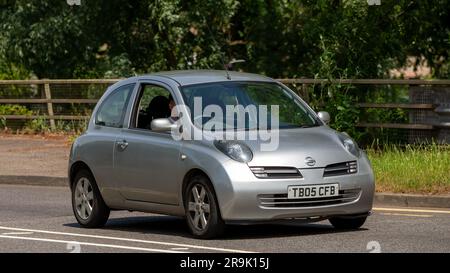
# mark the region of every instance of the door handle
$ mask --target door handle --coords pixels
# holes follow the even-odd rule
[[[125,140],[120,141],[116,142],[117,146],[122,150],[125,150],[128,146],[128,142]]]

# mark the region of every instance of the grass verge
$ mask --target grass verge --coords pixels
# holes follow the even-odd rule
[[[444,145],[430,144],[428,145],[407,145],[403,147],[395,146],[385,146],[380,149],[369,149],[366,151],[371,161],[374,170],[376,181],[376,192],[412,193],[431,194],[450,194],[450,145]]]

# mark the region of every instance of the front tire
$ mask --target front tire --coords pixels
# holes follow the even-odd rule
[[[330,218],[329,220],[333,227],[337,229],[359,229],[365,222],[367,218],[368,217],[348,218],[344,218],[336,217],[334,218]]]
[[[210,182],[209,179],[202,175],[197,175],[192,178],[187,186],[183,196],[186,220],[191,233],[195,238],[206,239],[217,237],[223,234],[225,229],[225,224],[221,217],[220,212],[215,194]]]
[[[72,204],[73,212],[77,221],[82,227],[89,228],[96,228],[104,226],[108,219],[109,218],[110,210],[105,203],[96,184],[95,180],[91,173],[87,170],[83,169],[76,174],[72,188]]]

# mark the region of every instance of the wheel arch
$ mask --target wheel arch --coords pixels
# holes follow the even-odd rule
[[[94,178],[95,180],[95,176],[94,176],[92,171],[90,168],[85,162],[81,161],[76,161],[78,162],[75,162],[71,165],[69,173],[69,185],[71,189],[75,181],[74,180],[76,175],[79,171],[84,169],[85,170],[89,171]]]
[[[186,189],[191,178],[197,175],[202,175],[206,177],[209,181],[209,183],[213,190],[213,193],[218,204],[219,215],[220,214],[221,216],[221,208],[219,199],[217,197],[216,189],[213,182],[208,174],[203,170],[199,168],[191,168],[185,175],[183,179],[181,190],[181,204],[184,210],[185,203],[184,197]]]

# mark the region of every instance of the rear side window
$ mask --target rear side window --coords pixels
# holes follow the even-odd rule
[[[122,86],[115,90],[107,97],[98,110],[95,123],[98,125],[118,128],[122,127],[125,114],[126,107],[128,104],[129,98],[135,84],[130,84]]]

